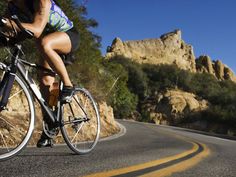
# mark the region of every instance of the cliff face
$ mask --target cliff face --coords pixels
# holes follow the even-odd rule
[[[130,58],[136,62],[140,63],[159,64],[176,64],[179,68],[189,70],[194,72],[196,71],[195,62],[195,58],[192,46],[186,44],[181,38],[181,31],[177,30],[176,31],[163,35],[158,39],[149,39],[137,41],[132,41],[122,42],[121,39],[117,38],[113,41],[112,45],[105,58],[111,58],[118,55],[121,55],[125,57]]]
[[[127,41],[123,42],[122,40],[118,38],[114,39],[112,45],[107,52],[106,57],[108,59],[117,56],[123,56],[129,58],[138,63],[145,63],[158,65],[159,64],[174,64],[180,68],[186,70],[193,72],[205,72],[214,75],[217,79],[222,80],[231,80],[236,82],[236,78],[232,70],[228,67],[218,60],[213,62],[209,56],[201,56],[196,59],[194,54],[193,47],[187,44],[182,40],[181,35],[181,30],[176,30],[174,31],[163,35],[157,39],[148,39],[136,41]]]

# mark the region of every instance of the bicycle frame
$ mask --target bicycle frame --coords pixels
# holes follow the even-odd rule
[[[40,104],[42,108],[48,115],[53,123],[58,123],[60,119],[60,101],[58,101],[57,110],[57,114],[55,115],[53,110],[49,107],[47,103],[42,96],[42,95],[36,84],[33,79],[29,75],[29,71],[25,68],[25,64],[26,65],[30,67],[33,67],[40,70],[46,71],[51,74],[56,76],[55,72],[49,69],[47,69],[41,66],[36,64],[30,63],[21,59],[20,60],[20,55],[21,51],[23,53],[21,49],[21,45],[15,45],[13,54],[11,58],[11,62],[10,66],[6,66],[5,64],[0,62],[0,67],[2,67],[6,68],[6,71],[2,80],[0,84],[0,96],[2,96],[2,98],[0,104],[0,111],[6,109],[7,102],[10,95],[10,92],[13,86],[13,82],[14,82],[17,71],[18,71],[21,77],[33,94]],[[62,82],[60,82],[60,91],[62,88]]]

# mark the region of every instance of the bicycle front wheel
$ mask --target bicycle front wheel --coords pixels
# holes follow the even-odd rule
[[[32,101],[31,96],[26,86],[22,80],[16,75],[15,80],[13,86],[11,90],[9,99],[5,109],[0,112],[0,161],[5,160],[19,153],[27,144],[32,134],[34,127],[34,106]],[[1,81],[5,73],[4,69],[0,67],[0,77]]]
[[[78,88],[74,95],[71,103],[64,104],[62,107],[62,121],[61,131],[65,141],[71,150],[78,154],[85,154],[89,152],[94,148],[97,143],[99,138],[100,128],[100,119],[99,114],[96,103],[90,94],[87,90]]]

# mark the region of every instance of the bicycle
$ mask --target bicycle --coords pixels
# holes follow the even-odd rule
[[[21,152],[25,148],[29,141],[34,130],[35,116],[35,106],[33,101],[34,97],[39,103],[42,109],[50,118],[57,133],[50,131],[45,121],[43,124],[43,131],[50,137],[55,137],[60,129],[64,140],[70,149],[77,154],[85,154],[93,150],[99,139],[100,127],[100,119],[97,104],[94,100],[89,91],[83,88],[77,87],[71,102],[67,103],[61,103],[59,99],[58,99],[53,107],[49,106],[42,96],[36,84],[30,75],[29,68],[35,68],[38,70],[42,70],[56,76],[54,71],[42,67],[42,66],[23,60],[21,56],[25,56],[20,43],[24,39],[33,37],[33,33],[23,28],[17,16],[13,15],[11,18],[21,30],[20,39],[12,38],[0,32],[0,41],[6,46],[9,56],[11,62],[0,62],[0,160],[5,160],[14,156]],[[60,80],[59,85],[59,91],[60,93],[64,85]],[[3,18],[0,18],[0,26],[6,23]],[[90,135],[86,135],[88,131]]]

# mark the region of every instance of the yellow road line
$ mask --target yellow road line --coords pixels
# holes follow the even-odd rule
[[[162,159],[152,161],[145,163],[132,166],[124,168],[117,169],[105,172],[97,173],[85,176],[88,177],[105,177],[112,176],[129,173],[129,172],[133,172],[156,166],[168,162],[185,157],[186,156],[194,153],[198,151],[199,147],[200,146],[195,143],[191,142],[189,142],[193,144],[193,147],[189,150],[179,154],[172,156],[167,157]],[[191,167],[199,162],[201,159],[209,154],[209,149],[206,147],[207,146],[202,144],[203,148],[203,151],[197,155],[190,159],[184,161],[163,169],[157,171],[156,173],[154,172],[147,174],[147,176],[152,175],[156,177],[158,176],[156,175],[161,175],[165,176],[175,172],[184,170]],[[157,173],[160,172],[162,173]]]
[[[206,145],[202,144],[201,145],[203,146],[204,150],[202,152],[195,156],[187,160],[185,160],[181,162],[166,168],[143,175],[140,177],[162,177],[169,176],[174,173],[183,171],[188,169],[194,166],[202,160],[202,159],[210,154],[210,150],[208,149]]]

